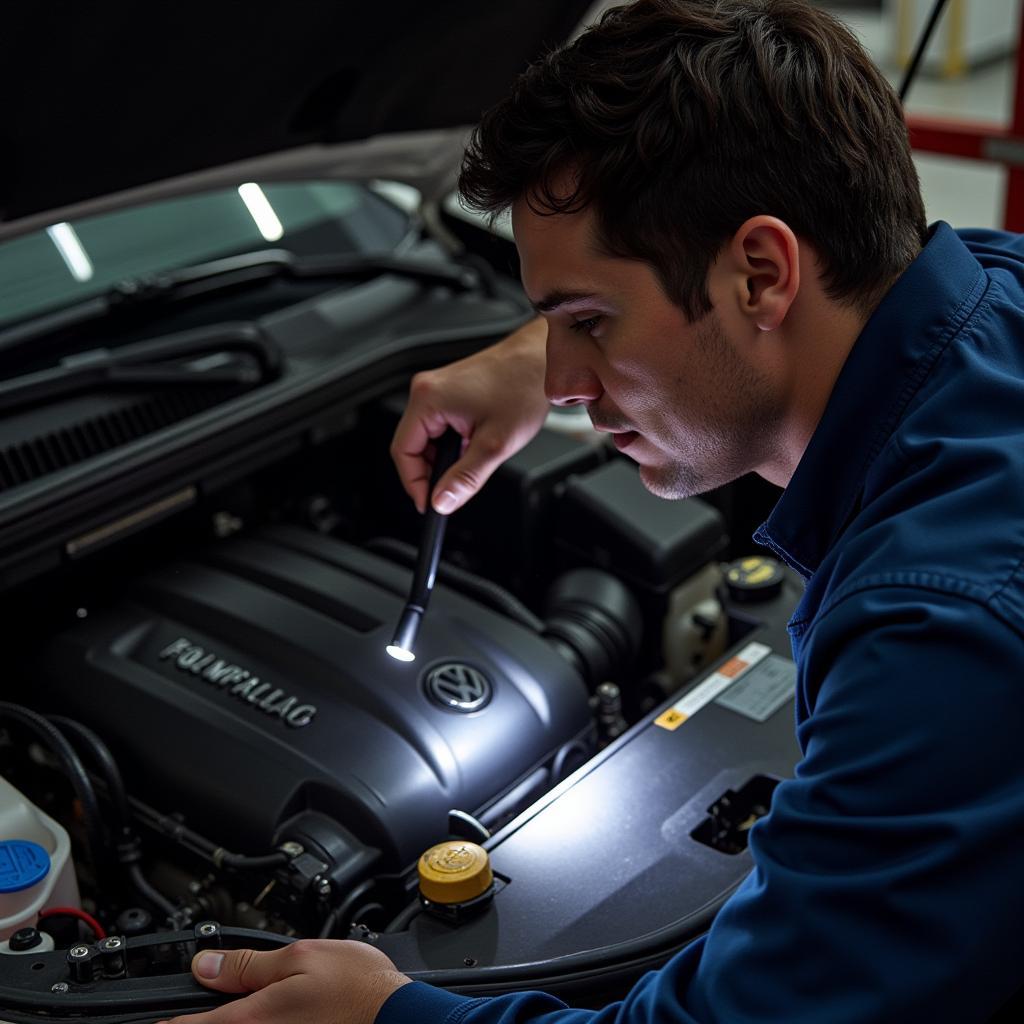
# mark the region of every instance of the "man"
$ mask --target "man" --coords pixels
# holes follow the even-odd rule
[[[927,229],[897,98],[847,30],[802,0],[638,0],[524,74],[510,98],[484,118],[467,153],[461,191],[481,210],[511,208],[525,291],[543,318],[488,351],[416,379],[392,452],[415,504],[449,512],[473,496],[497,465],[539,430],[548,402],[585,405],[594,422],[637,464],[646,487],[667,498],[699,493],[752,470],[787,489],[758,536],[808,580],[790,629],[798,669],[797,716],[803,759],[749,839],[756,868],[702,938],[603,1012],[574,1011],[538,992],[473,1001],[408,981],[376,951],[356,943],[313,943],[274,953],[204,954],[194,969],[210,988],[256,994],[192,1022],[272,1021],[445,1022],[778,1022],[816,1024],[988,1020],[1024,982],[1024,767],[1019,738],[1024,730],[1024,245],[1003,233]],[[429,444],[450,423],[469,440],[462,458],[428,496]]]

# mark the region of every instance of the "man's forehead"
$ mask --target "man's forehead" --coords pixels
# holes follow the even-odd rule
[[[608,289],[613,273],[612,262],[596,243],[592,226],[593,217],[583,210],[578,213],[545,215],[534,210],[522,198],[512,208],[512,225],[521,263],[522,281],[537,312],[545,313],[566,305],[599,299]]]

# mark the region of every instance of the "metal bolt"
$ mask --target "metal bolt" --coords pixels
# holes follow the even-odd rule
[[[65,982],[57,982],[51,988],[51,992],[59,994],[63,994],[69,992],[69,985]]]
[[[89,948],[83,945],[79,945],[71,948],[68,954],[73,958],[81,958],[89,956]]]
[[[292,858],[297,857],[304,852],[303,846],[297,842],[292,841],[288,841],[280,845],[280,850]]]
[[[317,892],[321,897],[325,897],[329,896],[332,890],[331,883],[325,879],[319,881],[317,888]]]
[[[473,957],[466,957],[463,962],[466,967],[472,967],[477,965],[477,959]]]
[[[120,949],[123,943],[120,937],[113,936],[104,940],[102,944],[102,949],[108,951],[112,951]]]
[[[210,923],[199,925],[198,931],[200,936],[207,937],[215,935],[217,931],[217,925]]]

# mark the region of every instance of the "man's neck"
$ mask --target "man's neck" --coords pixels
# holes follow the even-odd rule
[[[782,488],[788,485],[823,415],[842,368],[870,315],[861,309],[836,303],[819,289],[805,290],[789,312],[784,329],[787,335],[784,398],[785,411],[775,456],[758,469],[759,475]]]

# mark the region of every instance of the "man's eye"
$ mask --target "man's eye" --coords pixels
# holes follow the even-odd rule
[[[570,324],[570,328],[576,332],[585,333],[590,333],[602,319],[602,316],[598,315],[578,321],[574,321]]]

